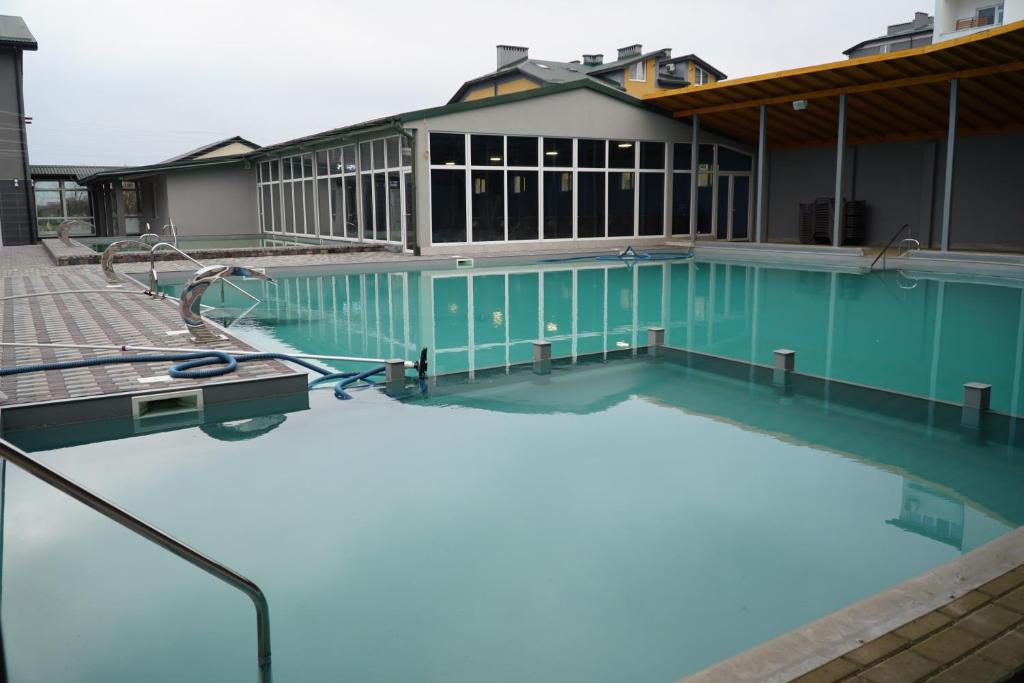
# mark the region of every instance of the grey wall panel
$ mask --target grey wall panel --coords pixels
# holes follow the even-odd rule
[[[1021,168],[1021,160],[1024,155],[1024,133],[960,137],[957,141],[950,248],[1004,251],[1024,251],[1024,173]]]
[[[833,146],[801,149],[775,150],[770,152],[768,164],[769,183],[766,234],[766,241],[794,243],[799,242],[799,204],[809,202],[820,197],[832,197],[835,191],[835,175],[836,151]],[[853,155],[847,155],[852,160]]]
[[[909,224],[913,236],[925,243],[929,230],[929,211],[922,217],[922,186],[924,179],[932,177],[925,165],[928,149],[935,147],[933,141],[914,141],[858,146],[857,151],[857,166],[854,198],[866,201],[868,227],[865,244],[884,245],[902,224]]]
[[[256,205],[256,177],[254,168],[245,168],[240,164],[225,167],[185,170],[169,173],[166,178],[166,191],[167,217],[173,220],[180,235],[257,234],[259,229]]]

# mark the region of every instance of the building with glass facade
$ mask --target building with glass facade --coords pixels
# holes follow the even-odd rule
[[[426,253],[496,253],[550,242],[566,247],[602,242],[604,246],[661,241],[675,233],[689,233],[692,165],[690,125],[610,88],[583,80],[529,91],[402,114],[262,148],[250,156],[257,169],[257,198],[261,231],[278,234],[376,242]],[[750,222],[753,161],[748,147],[707,132],[702,136],[698,164],[700,233],[744,237]]]

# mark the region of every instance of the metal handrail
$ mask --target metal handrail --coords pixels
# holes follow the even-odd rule
[[[899,258],[904,256],[912,251],[919,251],[921,247],[920,243],[917,239],[911,238],[904,238],[897,246],[897,254]]]
[[[6,440],[0,439],[0,457],[142,537],[167,550],[222,581],[246,594],[252,601],[256,609],[258,648],[258,683],[272,683],[269,608],[263,591],[252,581],[158,529],[36,460]]]
[[[909,227],[909,224],[903,224],[893,235],[880,253],[875,258],[870,265],[869,270],[873,270],[876,263],[881,259],[883,260],[883,270],[885,270],[885,254],[902,232]]]
[[[171,249],[201,268],[205,268],[206,265],[195,259],[174,245],[167,242],[159,242],[151,247],[150,254],[149,288],[151,292],[156,292],[158,282],[158,278],[155,269],[155,255],[157,250],[161,247],[166,247]],[[229,280],[221,280],[255,302],[262,303],[258,298],[246,291]]]

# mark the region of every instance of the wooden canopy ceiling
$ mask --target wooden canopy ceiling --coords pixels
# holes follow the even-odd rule
[[[1024,130],[1024,22],[1018,22],[926,47],[685,88],[648,95],[643,99],[672,111],[676,118],[687,118],[699,113],[702,126],[755,146],[758,140],[760,105],[766,105],[769,148],[832,145],[836,143],[839,95],[847,94],[847,143],[858,144],[944,136],[947,132],[950,80],[959,79],[958,108],[958,134],[972,134]],[[806,110],[794,110],[793,101],[807,100]]]

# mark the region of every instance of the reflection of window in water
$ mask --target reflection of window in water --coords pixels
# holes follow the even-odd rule
[[[962,503],[942,493],[923,484],[903,479],[902,500],[899,519],[888,520],[888,523],[903,529],[938,541],[962,550],[964,535],[964,507]]]

